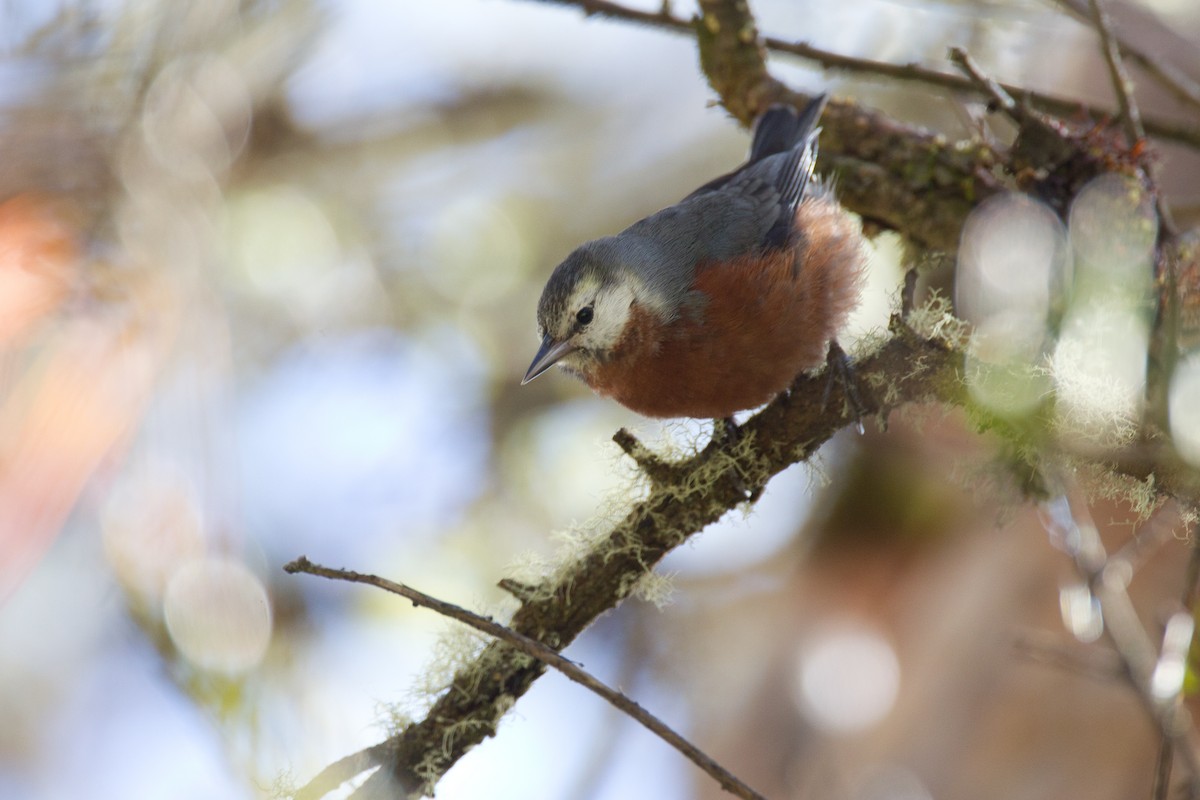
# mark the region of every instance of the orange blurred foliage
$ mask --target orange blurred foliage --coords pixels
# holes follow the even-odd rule
[[[0,204],[0,345],[7,344],[58,308],[65,298],[77,274],[80,251],[76,229],[70,220],[72,215],[66,203],[46,196],[26,193],[18,195]]]

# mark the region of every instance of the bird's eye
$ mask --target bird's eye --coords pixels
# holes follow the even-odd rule
[[[593,317],[593,310],[592,306],[586,306],[577,311],[576,318],[578,325],[585,326],[591,322]]]

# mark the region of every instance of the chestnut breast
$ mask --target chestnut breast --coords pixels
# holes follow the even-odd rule
[[[698,263],[693,287],[707,298],[700,311],[665,324],[649,310],[635,306],[624,336],[610,357],[582,376],[593,389],[644,415],[659,417],[722,417],[764,404],[789,386],[798,374],[822,363],[829,343],[857,302],[864,260],[857,222],[826,196],[807,198],[797,210],[794,246],[741,256],[730,261]]]

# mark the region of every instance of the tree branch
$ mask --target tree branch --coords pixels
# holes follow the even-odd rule
[[[761,38],[762,46],[768,51],[790,55],[814,62],[824,69],[923,85],[982,98],[986,97],[974,82],[959,76],[913,63],[895,64],[843,55],[807,44],[767,35]],[[621,20],[680,33],[694,34],[694,23],[665,11],[645,12],[604,0],[535,0],[544,3],[580,8],[585,14]],[[1111,108],[1083,103],[1078,100],[1031,91],[1014,84],[1000,83],[1001,87],[1011,95],[1026,98],[1031,107],[1041,111],[1064,116],[1083,114],[1093,119],[1115,118],[1120,111]],[[1181,97],[1200,107],[1200,91],[1187,77],[1165,64],[1131,47],[1122,44],[1122,50],[1154,74]],[[1146,133],[1159,138],[1200,147],[1200,128],[1148,117],[1143,120]],[[1078,0],[1055,0],[1074,11]],[[745,122],[752,118],[734,114]]]
[[[1125,127],[1127,137],[1131,145],[1146,137],[1139,108],[1132,96],[1133,84],[1124,66],[1110,19],[1100,0],[1088,0],[1093,23],[1099,35],[1103,54],[1108,67],[1120,110],[1120,120]]]
[[[1064,494],[1044,502],[1041,510],[1044,525],[1055,541],[1062,543],[1099,604],[1105,632],[1113,644],[1125,675],[1148,713],[1161,730],[1170,752],[1180,755],[1190,774],[1193,790],[1200,786],[1200,740],[1189,716],[1176,697],[1164,697],[1157,695],[1151,681],[1159,657],[1147,631],[1142,625],[1126,590],[1127,581],[1119,578],[1116,570],[1109,569],[1111,563],[1094,525],[1084,512],[1073,507]],[[1160,754],[1159,767],[1164,765]]]
[[[724,790],[746,800],[766,800],[713,759],[626,695],[611,688],[556,651],[537,641],[484,617],[406,586],[375,575],[320,566],[301,556],[283,567],[290,574],[303,573],[330,579],[370,585],[411,600],[414,605],[425,607],[495,638],[538,661],[557,670],[570,680],[587,688],[642,725],[714,778]]]
[[[899,231],[917,247],[955,253],[963,221],[974,206],[1007,187],[998,167],[1008,160],[981,141],[953,142],[918,127],[899,123],[877,112],[835,99],[828,105],[822,119],[821,168],[837,175],[840,202],[873,225]],[[904,78],[990,99],[988,91],[975,80],[910,66],[899,67],[844,57],[804,45],[793,45],[771,38],[760,39],[748,5],[727,0],[704,0],[699,18],[692,23],[674,16],[667,10],[649,13],[598,0],[541,0],[583,9],[587,12],[697,35],[701,66],[724,106],[746,125],[768,104],[781,101],[801,107],[808,98],[794,93],[767,72],[766,49],[809,57],[827,67]],[[1053,148],[1038,151],[1028,170],[1012,170],[1024,177],[1053,174],[1054,179],[1024,188],[1043,196],[1056,210],[1064,211],[1071,196],[1091,177],[1113,168],[1113,162],[1095,158],[1098,144],[1058,121]],[[1084,111],[1101,120],[1111,116],[1113,111],[1029,93],[1019,87],[997,83],[999,88],[1034,108],[1072,116]],[[1200,128],[1181,127],[1173,133],[1200,148]],[[1040,137],[1026,137],[1026,143],[1042,144]],[[1165,132],[1147,123],[1147,129],[1162,136]]]
[[[1171,772],[1174,759],[1174,740],[1164,733],[1161,737],[1152,792],[1152,800],[1164,800],[1168,796]],[[1200,578],[1200,544],[1193,540],[1190,544],[1188,564],[1185,571],[1181,605],[1184,611],[1194,617]],[[1196,644],[1193,633],[1193,649]],[[1189,661],[1191,656],[1189,651],[1188,655]]]
[[[657,485],[582,556],[536,585],[523,587],[524,599],[508,626],[517,634],[559,651],[599,616],[621,602],[667,553],[744,501],[784,468],[809,457],[837,431],[851,421],[843,412],[844,391],[835,385],[828,402],[821,402],[827,385],[824,375],[802,376],[793,387],[741,426],[737,438],[716,438],[694,456],[672,463],[671,479]],[[544,665],[501,641],[493,641],[469,664],[459,671],[425,716],[367,753],[381,768],[364,783],[356,797],[381,796],[395,788],[414,796],[426,791],[472,747],[493,734],[500,717],[544,671]],[[962,402],[962,356],[938,337],[921,337],[894,318],[892,339],[856,363],[858,374],[886,391],[874,392],[884,400],[866,399],[866,412],[883,416],[906,403],[928,398]],[[323,778],[319,787],[324,790],[330,782]],[[322,795],[310,790],[305,798]]]
[[[1200,111],[1200,84],[1167,62],[1133,45],[1120,36],[1113,36],[1122,56],[1135,63],[1183,103]],[[1091,23],[1089,0],[1053,0],[1060,6],[1066,9],[1082,22]]]

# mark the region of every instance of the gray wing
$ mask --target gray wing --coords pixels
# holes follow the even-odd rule
[[[749,164],[717,189],[692,196],[634,224],[618,236],[638,248],[646,248],[655,255],[653,268],[673,273],[691,273],[691,266],[700,261],[724,261],[772,246],[784,246],[797,208],[811,180],[815,163],[816,130],[803,141],[793,148]]]
[[[680,258],[693,263],[699,260],[726,260],[754,250],[779,217],[782,210],[780,192],[771,182],[748,172],[737,176],[720,189],[687,199],[635,223],[619,235],[649,240]]]
[[[732,173],[712,180],[676,204],[636,223],[618,235],[592,244],[608,252],[603,262],[632,266],[652,291],[686,305],[698,262],[728,260],[767,249],[790,246],[796,212],[811,184],[816,160],[818,129],[814,128],[827,99],[821,94],[800,113],[783,106],[772,106],[757,123],[749,162]]]

